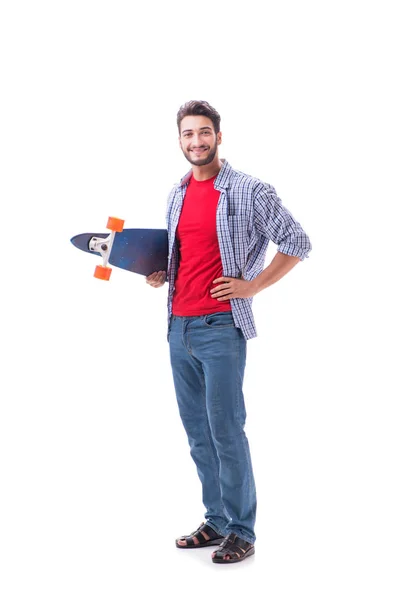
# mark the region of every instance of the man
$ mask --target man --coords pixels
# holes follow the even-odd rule
[[[247,340],[257,335],[251,305],[254,296],[280,279],[309,254],[311,247],[309,239],[299,224],[282,204],[272,186],[235,170],[226,161],[219,158],[218,148],[221,143],[220,115],[205,101],[190,101],[181,107],[177,116],[180,147],[193,168],[171,192],[168,203],[167,218],[169,241],[168,277],[169,285],[168,310],[168,336],[173,377],[180,415],[188,437],[191,455],[195,463],[202,486],[205,520],[197,530],[176,540],[177,548],[186,549],[215,545],[219,546],[212,556],[213,562],[223,564],[239,562],[254,554],[256,505],[256,492],[247,437],[244,431],[246,413],[242,389],[245,366]],[[157,272],[146,278],[147,283],[156,288],[164,284],[167,273]],[[277,253],[267,268],[263,269],[269,239],[277,245]]]

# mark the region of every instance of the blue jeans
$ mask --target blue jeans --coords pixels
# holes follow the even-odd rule
[[[192,317],[172,316],[168,334],[172,371],[180,415],[188,437],[191,455],[195,463],[202,486],[206,522],[224,537],[232,532],[250,543],[255,542],[256,493],[248,442],[244,429],[246,413],[242,389],[246,358],[246,341],[240,329],[235,328],[231,312],[220,312],[209,315]]]

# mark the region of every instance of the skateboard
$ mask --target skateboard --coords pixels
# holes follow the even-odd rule
[[[110,233],[84,233],[74,236],[70,240],[74,246],[83,251],[100,256],[103,260],[103,264],[96,267],[94,274],[97,279],[109,280],[112,270],[107,264],[142,275],[147,276],[156,271],[166,271],[168,260],[168,237],[167,230],[161,229],[124,229],[124,220],[111,217],[108,220],[106,228],[110,230]]]

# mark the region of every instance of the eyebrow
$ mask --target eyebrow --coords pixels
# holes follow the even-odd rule
[[[213,129],[209,126],[205,126],[200,128],[200,132],[202,130],[211,130]],[[186,132],[190,132],[194,130],[191,129],[186,129],[182,131],[182,134]]]

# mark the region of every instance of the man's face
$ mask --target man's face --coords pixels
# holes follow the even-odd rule
[[[221,143],[221,132],[215,134],[213,123],[208,117],[202,116],[187,116],[182,119],[180,126],[180,139],[179,137],[180,146],[187,160],[192,164],[196,166],[203,166],[211,163],[217,154],[218,145]]]

